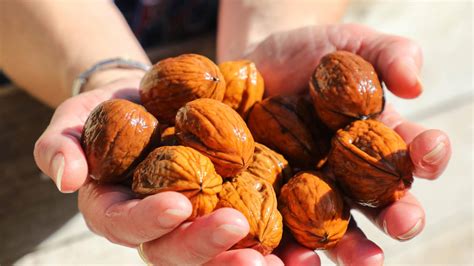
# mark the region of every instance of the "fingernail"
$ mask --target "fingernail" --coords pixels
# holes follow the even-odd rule
[[[397,236],[397,239],[402,240],[407,240],[412,238],[419,233],[422,227],[423,221],[422,223],[422,219],[419,219],[413,227],[407,232],[401,235]]]
[[[247,232],[242,228],[238,226],[231,224],[226,224],[219,226],[214,232],[212,238],[213,242],[218,245],[223,246],[228,246],[234,244],[238,238],[242,238],[246,236]]]
[[[386,220],[383,220],[383,229],[386,234],[389,235],[388,228],[387,229],[387,224]]]
[[[446,151],[445,146],[446,146],[444,142],[440,142],[439,144],[422,158],[423,163],[431,165],[434,165],[444,158],[445,152]]]
[[[54,176],[54,180],[59,191],[63,192],[62,189],[62,180],[65,164],[65,162],[64,157],[62,153],[59,153],[55,155],[52,161],[52,169]]]
[[[419,73],[419,69],[413,58],[409,57],[404,57],[406,58],[400,58],[399,65],[400,68],[405,70],[405,73],[412,73],[411,80],[408,82],[412,85],[412,89],[415,90],[417,89],[419,92],[419,94],[421,94],[423,90],[423,86]]]
[[[173,227],[177,225],[182,222],[190,216],[190,213],[180,209],[168,209],[164,211],[162,215],[158,217],[158,222],[162,227],[167,228]]]
[[[424,89],[423,84],[419,75],[417,75],[417,81],[416,79],[417,84],[416,85],[419,89],[420,90],[420,94],[422,93]]]

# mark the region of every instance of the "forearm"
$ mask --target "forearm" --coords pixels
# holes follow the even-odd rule
[[[12,80],[38,98],[52,106],[56,106],[65,99],[71,96],[71,88],[72,82],[77,75],[98,61],[109,58],[123,56],[143,62],[148,64],[149,60],[120,13],[111,1],[81,1],[77,0],[65,1],[46,0],[40,1],[14,0],[8,1],[4,0],[2,6],[2,15],[0,19],[0,34],[3,42],[0,53],[0,67]]]
[[[247,0],[220,1],[218,40],[218,49],[217,53],[219,61],[236,59],[242,56],[248,48],[264,39],[274,32],[293,29],[305,26],[311,25],[335,23],[341,18],[345,9],[348,0],[336,0],[332,1],[326,0],[278,0],[280,1],[271,0],[251,1]]]

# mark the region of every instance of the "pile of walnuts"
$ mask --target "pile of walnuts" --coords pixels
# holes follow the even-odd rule
[[[337,244],[347,230],[350,215],[348,201],[375,208],[386,206],[402,197],[413,181],[412,166],[404,141],[392,130],[374,119],[384,110],[384,93],[375,71],[371,65],[358,56],[347,52],[339,51],[324,56],[309,81],[309,93],[298,95],[279,95],[263,99],[264,81],[253,63],[246,60],[226,62],[218,66],[206,57],[190,53],[160,61],[143,77],[140,87],[141,105],[122,99],[108,100],[95,108],[86,121],[81,141],[88,161],[90,176],[98,182],[128,184],[139,198],[165,191],[177,191],[188,197],[194,207],[190,220],[224,207],[236,208],[246,217],[250,226],[250,233],[232,248],[253,248],[266,255],[279,245],[285,225],[299,243],[311,249],[328,249]]]

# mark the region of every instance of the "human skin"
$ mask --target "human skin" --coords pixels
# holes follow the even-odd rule
[[[79,73],[100,60],[125,55],[147,64],[148,60],[115,7],[107,1],[87,2],[71,6],[59,1],[17,1],[2,2],[5,15],[0,16],[0,34],[7,37],[0,57],[0,66],[16,82],[29,92],[52,106],[58,106],[49,125],[35,145],[34,157],[41,170],[52,178],[62,192],[79,191],[79,208],[91,230],[117,244],[134,247],[142,243],[146,258],[154,264],[232,264],[241,265],[266,264],[277,265],[283,262],[289,265],[320,264],[317,253],[300,246],[287,237],[274,255],[264,257],[257,252],[248,249],[225,251],[248,233],[248,225],[243,215],[232,209],[222,209],[190,223],[185,221],[191,213],[191,206],[187,198],[178,193],[168,192],[151,196],[142,200],[136,199],[129,189],[111,185],[97,185],[88,178],[86,161],[79,140],[85,120],[93,108],[103,101],[113,98],[123,98],[138,101],[138,85],[144,72],[116,69],[95,74],[85,88],[87,92],[69,99],[71,82]],[[288,20],[274,20],[275,16],[299,14],[314,10],[314,24],[334,23],[342,13],[344,2],[333,4],[334,12],[326,12],[317,1],[301,5],[302,9],[286,13],[284,6],[267,10],[265,1],[223,1],[219,20],[218,55],[220,61],[246,57],[254,61],[265,79],[267,95],[298,91],[304,88],[312,70],[325,53],[340,49],[355,52],[373,64],[391,91],[404,98],[413,98],[421,94],[422,88],[418,75],[422,62],[421,49],[413,42],[404,38],[383,34],[359,25],[305,26],[313,20],[296,15]],[[411,158],[415,165],[414,174],[421,178],[434,179],[441,175],[449,159],[451,151],[448,137],[441,131],[429,130],[403,119],[389,106],[381,116],[381,121],[393,128],[409,143]],[[419,233],[423,227],[425,217],[423,209],[413,195],[408,193],[404,198],[380,211],[362,210],[381,230],[396,239],[407,240]],[[327,253],[334,261],[344,264],[368,263],[378,265],[383,264],[383,252],[377,245],[366,238],[353,222],[348,232],[337,247]],[[260,12],[245,12],[250,6],[252,11],[265,10],[276,15],[259,16]],[[241,30],[235,28],[237,17],[242,25],[252,25]],[[229,16],[229,10],[242,15],[238,17]],[[233,41],[239,45],[225,46]]]

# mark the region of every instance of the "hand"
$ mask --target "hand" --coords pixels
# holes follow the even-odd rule
[[[390,90],[399,97],[408,98],[417,97],[422,91],[422,86],[418,76],[422,63],[421,49],[413,42],[401,37],[383,34],[359,25],[333,25],[329,26],[313,26],[271,35],[245,56],[255,62],[265,81],[267,95],[300,92],[307,88],[309,77],[323,55],[336,50],[347,50],[358,54],[373,64],[382,79]],[[410,155],[415,167],[414,173],[417,177],[433,180],[440,176],[449,161],[451,150],[448,135],[438,130],[427,130],[421,126],[405,120],[389,104],[379,119],[398,133],[409,145]],[[395,239],[403,241],[413,238],[423,229],[425,222],[424,209],[411,193],[407,193],[402,199],[383,209],[358,208],[382,231]],[[328,256],[338,264],[367,265],[383,265],[383,251],[373,241],[368,240],[352,218],[348,231],[335,248],[326,252]],[[276,253],[287,265],[320,265],[320,260],[316,253],[297,244],[290,238],[286,238]]]
[[[135,77],[117,80],[67,100],[57,108],[49,126],[36,143],[34,153],[36,162],[42,171],[53,178],[61,192],[72,192],[79,189],[79,208],[87,224],[92,231],[106,238],[112,242],[130,247],[138,247],[141,243],[145,257],[153,264],[199,264],[206,263],[212,265],[282,265],[281,261],[274,255],[264,257],[255,250],[247,249],[225,251],[248,234],[249,226],[244,216],[234,209],[221,209],[191,222],[185,222],[192,212],[192,206],[188,199],[180,193],[166,192],[151,196],[141,200],[135,198],[131,190],[123,186],[107,185],[99,185],[87,178],[88,169],[86,159],[79,141],[84,123],[92,109],[103,101],[114,98],[123,98],[138,102],[138,86],[140,78]]]

